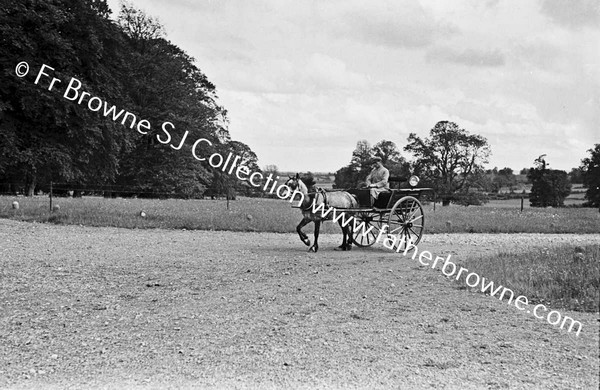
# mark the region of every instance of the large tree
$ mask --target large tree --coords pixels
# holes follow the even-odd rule
[[[199,138],[209,139],[217,149],[211,152],[202,144],[202,154],[218,151],[222,154],[228,149],[223,145],[228,138],[224,139],[219,135],[223,132],[221,124],[225,122],[223,109],[215,102],[215,87],[194,64],[194,59],[165,39],[162,26],[154,19],[143,12],[123,3],[118,21],[131,51],[125,81],[130,100],[129,108],[154,125],[146,134],[130,132],[127,146],[121,154],[121,167],[117,180],[119,184],[133,186],[146,196],[160,194],[164,196],[197,197],[203,194],[205,188],[219,186],[226,179],[217,174],[206,164],[195,160],[190,153],[191,146]],[[166,122],[171,123],[167,128],[172,138],[171,142],[163,145],[157,136],[165,137],[160,125]]]
[[[595,144],[595,148],[587,150],[590,156],[583,159],[580,169],[583,173],[583,183],[587,190],[585,196],[591,207],[600,207],[600,144]]]
[[[36,188],[46,189],[50,181],[66,183],[74,189],[84,187],[121,186],[122,193],[186,197],[199,196],[205,188],[211,186],[215,175],[208,163],[195,160],[190,152],[191,145],[199,138],[209,139],[215,147],[209,148],[203,142],[201,152],[237,153],[240,148],[230,138],[227,128],[226,112],[217,102],[215,87],[195,64],[195,60],[178,47],[165,39],[162,27],[152,18],[128,5],[123,5],[117,24],[109,18],[110,11],[105,0],[54,0],[44,1],[24,0],[15,2],[3,2],[0,8],[0,40],[2,47],[0,64],[4,77],[0,88],[0,182],[13,183],[31,195]],[[86,98],[80,103],[62,96],[72,76],[81,81],[81,89],[115,107],[136,115],[138,123],[143,118],[152,125],[146,135],[88,108]],[[15,65],[21,61],[27,61],[32,69],[27,76],[20,78],[15,75]],[[163,144],[156,136],[165,137],[160,125],[166,122],[172,123],[170,143]],[[36,85],[34,80],[43,63],[54,68],[44,70],[49,74]],[[60,79],[52,91],[47,89],[53,76]]]
[[[426,178],[428,182],[432,183],[437,194],[442,200],[443,205],[447,205],[452,201],[459,202],[463,199],[471,199],[476,201],[479,197],[469,194],[469,190],[477,185],[476,176],[483,173],[483,164],[488,162],[488,158],[491,152],[487,140],[482,136],[475,134],[471,134],[454,123],[446,121],[440,121],[431,129],[429,138],[422,139],[413,132],[408,136],[408,145],[403,149],[415,155],[415,171]]]
[[[372,146],[365,140],[357,141],[357,146],[353,152],[350,164],[338,170],[335,174],[334,188],[357,188],[366,178],[372,168],[372,161],[373,157],[380,157],[384,166],[389,170],[390,176],[403,177],[408,177],[410,174],[410,165],[401,155],[400,151],[394,142],[387,140],[383,140]]]
[[[394,142],[387,140],[382,140],[373,146],[372,151],[373,155],[381,158],[383,164],[389,171],[391,177],[409,178],[410,174],[410,165],[403,156],[402,158],[400,151]]]
[[[373,150],[370,144],[367,140],[361,140],[357,142],[356,147],[352,153],[351,162],[346,166],[341,168],[335,173],[334,188],[354,188],[358,187],[360,182],[364,181],[370,171],[371,163],[373,156]]]
[[[382,165],[386,166],[400,162],[402,159],[400,152],[394,142],[386,140],[382,140],[376,144],[372,147],[371,152],[373,155],[382,159]]]
[[[0,179],[25,186],[27,195],[32,195],[37,186],[46,184],[50,181],[105,181],[115,177],[117,166],[117,156],[123,143],[125,131],[82,105],[75,104],[62,97],[62,93],[72,76],[78,78],[92,95],[101,94],[105,99],[117,104],[122,103],[123,89],[118,70],[124,66],[123,34],[108,18],[109,11],[105,1],[78,0],[26,1],[4,2],[0,8],[0,40],[2,47],[0,66],[5,77],[0,85],[0,135],[7,146],[0,156]],[[28,61],[31,71],[22,79],[15,76],[15,65],[21,61]],[[50,77],[42,77],[37,85],[33,82],[43,64],[53,68],[44,70]],[[52,76],[60,79],[61,83],[52,90],[48,90]]]
[[[358,141],[355,149],[352,154],[350,165],[354,167],[359,173],[360,171],[360,176],[366,177],[370,171],[373,155],[373,150],[370,144],[366,139]]]

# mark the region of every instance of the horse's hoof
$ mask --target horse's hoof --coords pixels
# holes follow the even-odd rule
[[[334,251],[344,251],[346,250],[345,247],[341,246],[337,246],[339,247],[334,248]]]
[[[308,251],[309,252],[311,252],[316,253],[318,249],[318,247],[315,247],[314,245],[310,247]]]
[[[309,239],[305,239],[307,240],[302,240],[303,242],[306,246],[310,246],[311,243]]]
[[[345,250],[347,251],[351,251],[352,250],[352,246],[347,246]]]

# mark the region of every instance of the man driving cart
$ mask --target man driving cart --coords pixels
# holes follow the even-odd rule
[[[371,205],[375,205],[375,202],[381,193],[389,192],[389,173],[388,169],[383,166],[381,157],[374,157],[372,160],[373,169],[372,170],[367,177],[365,181],[366,186],[370,189]]]

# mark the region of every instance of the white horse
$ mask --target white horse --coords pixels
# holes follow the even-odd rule
[[[323,205],[325,211],[330,208],[350,209],[359,207],[357,199],[352,195],[345,191],[340,191],[326,192],[322,189],[315,192],[309,192],[307,186],[300,178],[299,173],[294,177],[290,177],[285,184],[293,191],[297,190],[303,194],[303,201],[300,206],[303,215],[303,219],[298,225],[296,229],[302,242],[309,247],[309,252],[318,252],[318,239],[321,221],[331,219],[332,213],[330,213],[325,217],[319,212],[313,212],[313,209]],[[343,240],[341,245],[334,249],[346,251],[352,249],[352,240],[353,228],[351,222],[342,227],[342,219],[338,220],[343,232]],[[310,247],[310,241],[307,236],[301,229],[309,223],[313,221],[315,225],[314,232],[314,244]]]

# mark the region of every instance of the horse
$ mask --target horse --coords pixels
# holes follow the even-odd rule
[[[359,204],[356,197],[345,191],[340,191],[326,192],[322,189],[319,189],[315,192],[309,192],[308,188],[304,182],[300,179],[300,175],[296,173],[296,176],[290,176],[285,184],[293,191],[298,191],[303,194],[302,202],[300,206],[303,216],[301,222],[297,225],[296,230],[302,242],[309,247],[309,252],[318,252],[318,240],[321,222],[325,220],[331,219],[332,213],[326,213],[329,208],[339,208],[343,209],[358,208]],[[342,219],[338,220],[343,233],[343,240],[341,245],[334,250],[348,251],[352,249],[352,240],[353,230],[352,223],[347,223],[346,226],[342,226]],[[314,222],[314,242],[312,246],[308,237],[301,229],[311,222]],[[323,217],[323,212],[314,212],[313,210],[323,204],[323,208],[326,217]]]

